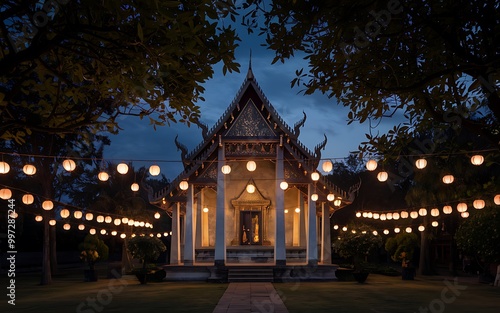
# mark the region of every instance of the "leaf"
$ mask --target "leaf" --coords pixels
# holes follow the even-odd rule
[[[141,25],[138,21],[137,26],[137,34],[141,42],[145,41],[144,40],[143,34],[143,30]]]

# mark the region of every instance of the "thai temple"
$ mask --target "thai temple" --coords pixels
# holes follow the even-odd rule
[[[247,75],[235,98],[215,125],[211,129],[199,122],[203,140],[193,151],[189,151],[176,137],[175,143],[180,151],[184,169],[169,186],[155,194],[150,194],[150,201],[172,217],[172,229],[170,255],[170,264],[166,266],[167,280],[185,280],[202,279],[228,281],[247,278],[258,280],[282,281],[291,276],[297,276],[298,268],[302,269],[304,279],[324,279],[333,278],[336,267],[331,260],[331,249],[330,218],[333,213],[351,203],[359,186],[353,186],[347,191],[342,190],[326,179],[317,168],[322,164],[321,153],[327,143],[327,136],[311,150],[299,141],[300,131],[306,120],[306,113],[292,128],[283,120],[264,94],[254,77],[250,63]]]

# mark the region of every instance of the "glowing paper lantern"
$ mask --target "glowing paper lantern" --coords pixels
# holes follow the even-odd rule
[[[339,226],[338,225],[334,225],[333,229],[334,227],[334,230],[338,230],[339,228]]]
[[[387,220],[392,220],[393,218],[393,214],[391,213],[386,213],[386,216]]]
[[[465,203],[459,203],[457,206],[457,211],[461,213],[464,212],[468,211],[467,210],[467,204]]]
[[[76,168],[76,164],[74,160],[70,159],[65,159],[62,164],[64,169],[69,172],[71,172],[75,170]]]
[[[246,165],[247,170],[251,172],[255,171],[256,169],[256,162],[254,161],[248,161]]]
[[[35,221],[40,222],[44,219],[43,218],[41,215],[37,215],[36,217],[35,215]]]
[[[86,220],[90,221],[93,220],[93,214],[91,213],[86,213],[85,217],[85,221]]]
[[[311,175],[311,179],[314,181],[318,181],[320,177],[319,173],[317,172],[312,172]]]
[[[124,239],[125,237],[126,239],[126,234],[122,233],[121,235],[120,233],[120,238]]]
[[[250,183],[250,185],[249,183],[246,187],[246,191],[249,193],[254,193],[256,189],[254,185]]]
[[[333,165],[331,161],[329,160],[327,160],[323,162],[322,166],[322,170],[327,173],[328,173],[333,170]]]
[[[131,187],[131,190],[135,192],[139,190],[139,188],[140,188],[138,183],[132,183],[130,189]]]
[[[0,198],[6,200],[10,199],[12,196],[12,191],[10,189],[4,188],[2,189],[0,189]]]
[[[408,233],[411,233],[412,232],[412,228],[410,227],[408,227],[404,230]]]
[[[385,215],[384,213],[380,215],[380,220],[384,221],[388,219],[387,218],[386,213]]]
[[[288,183],[285,181],[284,181],[280,183],[280,187],[283,191],[284,190],[288,189]]]
[[[56,225],[56,220],[52,219],[50,220],[49,221],[49,225],[52,226]]]
[[[3,161],[1,161],[0,164],[0,174],[6,174],[10,171],[10,167],[8,163]]]
[[[189,185],[187,181],[184,180],[179,183],[179,188],[182,190],[187,190],[189,187]]]
[[[36,172],[36,167],[34,165],[30,164],[26,164],[25,166],[24,164],[23,171],[24,173],[29,176],[34,175]]]
[[[484,157],[481,155],[475,155],[471,157],[471,162],[472,164],[477,166],[481,165],[484,161]]]
[[[335,198],[334,194],[330,193],[327,195],[327,200],[329,201],[333,201]]]
[[[480,199],[476,199],[478,200],[474,200],[473,205],[475,209],[483,209],[485,206],[485,201]]]
[[[432,221],[431,225],[434,227],[438,227],[439,225],[440,224],[436,221]]]
[[[159,166],[155,164],[156,165],[151,165],[149,168],[149,173],[153,176],[158,176],[160,173],[160,168]]]
[[[388,235],[389,234],[389,230],[388,229],[384,229],[383,233],[386,235]]]
[[[461,217],[464,218],[468,218],[469,216],[469,212],[461,212]]]
[[[405,219],[409,217],[409,213],[406,211],[402,211],[400,215],[401,215],[401,218]]]
[[[447,205],[446,204],[443,208],[443,213],[446,214],[451,214],[453,210],[451,206]]]
[[[342,229],[342,231],[347,231],[347,227],[344,226]]]
[[[419,215],[417,211],[413,211],[410,213],[410,217],[413,219],[414,219],[418,218],[418,214]]]
[[[79,225],[78,226],[79,231],[80,230],[84,230],[85,229],[85,225],[81,224]]]
[[[315,193],[311,195],[311,200],[313,201],[317,201],[318,199],[318,194]]]
[[[415,164],[417,168],[418,169],[422,169],[426,167],[427,165],[427,161],[424,159],[420,159],[416,160]]]
[[[114,220],[114,225],[119,226],[121,223],[122,222],[121,219],[117,218],[115,219]]]
[[[399,233],[400,232],[400,228],[396,227],[394,230],[395,233]]]
[[[47,211],[48,211],[52,210],[54,206],[52,201],[48,200],[46,200],[42,202],[42,208]]]
[[[339,206],[341,205],[342,201],[341,199],[338,199],[334,200],[334,206],[340,207]]]
[[[206,206],[204,209],[203,207],[203,212],[206,213],[210,212],[209,211],[209,210]]]
[[[230,173],[231,172],[231,168],[230,166],[226,164],[227,165],[223,165],[221,168],[222,173],[226,175]]]
[[[71,227],[71,225],[67,223],[63,225],[63,229],[65,230],[69,230]]]
[[[379,235],[377,234],[379,233],[375,230],[371,233],[375,236]]]
[[[432,208],[430,214],[431,212],[431,216],[435,217],[439,216],[440,212],[439,209],[435,208]]]
[[[362,215],[363,218],[367,218],[367,212],[363,212]]]
[[[400,216],[401,215],[397,212],[394,212],[392,218],[393,216],[393,220],[399,220]]]
[[[367,215],[368,218],[372,218],[373,217],[373,213],[372,212],[368,212]]]
[[[60,211],[60,216],[63,218],[68,218],[70,214],[70,211],[67,209],[65,208]]]
[[[82,218],[83,214],[81,211],[74,211],[73,215],[74,217],[74,218],[78,219]]]
[[[418,229],[421,233],[422,232],[425,230],[425,226],[421,225],[418,227]]]
[[[103,171],[101,171],[98,175],[98,179],[101,181],[107,181],[109,178],[109,174]]]
[[[112,236],[116,236],[117,235],[117,231],[113,230],[111,233]]]
[[[123,217],[122,219],[122,223],[124,224],[128,224],[128,218],[127,217]]]
[[[382,171],[377,174],[377,178],[380,182],[384,182],[387,181],[388,177],[388,173],[384,171]]]
[[[449,184],[453,183],[454,179],[454,176],[449,174],[448,175],[444,175],[442,179],[443,183],[448,184]]]
[[[113,220],[111,216],[106,216],[104,221],[106,222],[104,223],[108,223],[108,224],[112,222]]]
[[[155,219],[159,219],[161,216],[159,212],[156,212],[154,215],[154,217]]]
[[[419,211],[419,215],[422,216],[426,216],[427,214],[427,209],[423,208],[422,207]]]
[[[104,221],[104,216],[100,215],[98,217],[97,215],[96,221],[99,223],[103,223]]]
[[[380,218],[380,214],[378,213],[373,213],[373,218],[375,219],[379,219]]]
[[[96,233],[96,229],[93,228],[89,230],[89,232],[91,235],[95,235]]]
[[[367,170],[372,171],[374,171],[377,167],[377,161],[376,161],[372,159],[368,161],[367,160],[366,166]]]
[[[123,163],[121,163],[117,165],[117,172],[123,175],[127,173],[129,169],[127,164]]]
[[[300,213],[300,208],[295,208],[295,213]]]
[[[496,205],[500,205],[500,193],[498,196],[497,194],[494,198],[494,202]]]
[[[101,229],[100,233],[103,235],[106,235],[107,231],[105,229]]]
[[[357,212],[356,214],[356,218],[357,216],[358,218],[362,216],[362,213],[361,212]]]

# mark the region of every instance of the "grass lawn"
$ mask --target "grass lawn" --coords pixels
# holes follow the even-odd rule
[[[165,312],[173,313],[184,312],[202,312],[211,313],[227,288],[227,284],[212,284],[201,282],[168,282],[140,284],[135,276],[125,276],[121,279],[111,279],[101,278],[96,282],[83,282],[83,272],[80,268],[73,271],[65,270],[65,274],[54,276],[52,284],[45,286],[39,285],[39,275],[34,273],[18,275],[16,279],[16,303],[15,307],[8,304],[8,297],[4,294],[0,303],[0,313],[9,312],[22,313],[35,312],[39,313],[44,312],[58,313],[75,312],[79,313],[104,312],[128,312],[132,313]],[[6,290],[7,282],[2,279],[2,290]],[[95,308],[91,306],[91,301],[95,301]]]
[[[311,313],[328,312],[343,313],[360,312],[391,313],[420,312],[444,312],[463,313],[476,312],[487,313],[500,312],[500,288],[476,283],[458,282],[457,286],[452,278],[448,279],[449,285],[445,283],[443,278],[431,277],[423,279],[417,278],[413,281],[404,281],[399,277],[390,277],[381,275],[371,274],[363,285],[356,282],[305,282],[273,284],[280,295],[290,313],[306,312]]]

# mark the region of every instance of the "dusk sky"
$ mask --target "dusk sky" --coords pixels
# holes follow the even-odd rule
[[[205,84],[204,102],[198,103],[201,108],[201,121],[211,128],[231,103],[244,81],[249,66],[250,48],[252,52],[252,70],[257,81],[266,96],[288,125],[292,126],[302,118],[302,110],[306,113],[307,119],[298,139],[311,150],[324,139],[323,134],[327,135],[328,141],[321,158],[340,159],[348,156],[350,151],[356,151],[360,142],[367,140],[364,134],[370,131],[369,123],[347,125],[347,116],[348,110],[334,100],[321,94],[307,95],[299,94],[300,87],[291,88],[290,82],[295,76],[295,71],[308,64],[299,57],[285,64],[279,63],[271,65],[274,53],[261,46],[256,38],[245,38],[236,51],[237,62],[241,65],[240,72],[223,75],[221,64],[215,68],[214,77]],[[188,147],[189,153],[202,141],[201,130],[195,125],[188,127],[182,124],[160,127],[155,131],[147,119],[127,118],[120,120],[120,125],[123,129],[118,136],[110,136],[112,143],[105,150],[105,158],[116,162],[134,160],[156,160],[167,178],[173,180],[182,170],[181,159],[174,142],[175,135],[179,135],[179,141]],[[392,128],[394,121],[387,118],[372,132],[385,132],[388,127]],[[153,162],[134,162],[135,167],[148,166]]]

